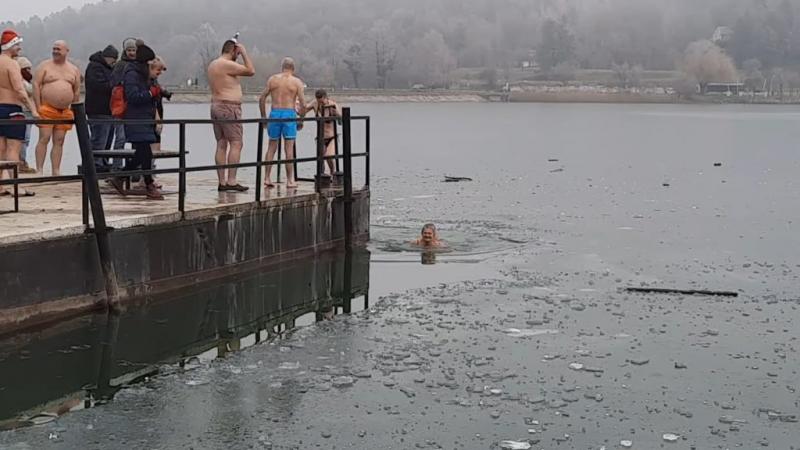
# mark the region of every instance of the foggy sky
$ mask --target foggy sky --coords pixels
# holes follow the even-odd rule
[[[77,9],[89,3],[96,3],[102,0],[33,0],[14,2],[9,0],[3,8],[0,14],[0,20],[8,20],[16,22],[27,19],[35,15],[43,17],[66,8],[70,6]]]

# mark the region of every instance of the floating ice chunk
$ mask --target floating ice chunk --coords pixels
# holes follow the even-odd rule
[[[558,334],[560,331],[553,329],[541,329],[537,330],[533,329],[521,329],[511,328],[504,331],[504,333],[511,337],[533,337],[547,335],[551,335]]]
[[[506,450],[528,450],[532,448],[531,444],[527,442],[519,441],[513,441],[508,440],[500,442],[499,447]]]
[[[680,436],[677,435],[672,433],[667,433],[663,435],[663,439],[668,442],[675,442],[679,440]]]

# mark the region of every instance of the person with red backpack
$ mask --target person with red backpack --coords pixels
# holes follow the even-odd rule
[[[157,102],[161,95],[161,87],[152,84],[152,80],[156,79],[162,70],[160,65],[151,63],[156,59],[155,52],[148,46],[142,44],[137,46],[136,53],[136,60],[127,64],[124,75],[123,84],[125,105],[123,119],[128,120],[155,120],[157,115]],[[126,165],[125,170],[151,170],[153,166],[153,155],[151,145],[157,141],[156,128],[153,123],[145,124],[125,123],[125,139],[132,144],[135,154]],[[164,200],[163,195],[155,184],[152,176],[146,174],[144,178],[147,198],[154,200]],[[121,178],[112,179],[112,185],[123,195],[128,194],[124,190]]]
[[[111,108],[113,117],[119,119],[123,119],[124,107],[124,91],[122,86],[125,70],[128,64],[136,61],[136,49],[138,44],[143,44],[143,41],[133,38],[128,38],[123,41],[123,50],[120,59],[114,64],[111,77],[112,87]],[[125,148],[126,140],[124,132],[124,124],[114,124],[114,128],[106,144],[106,148],[117,150],[121,150]],[[123,160],[116,157],[112,165],[116,169],[121,169]],[[114,114],[115,109],[122,112]]]

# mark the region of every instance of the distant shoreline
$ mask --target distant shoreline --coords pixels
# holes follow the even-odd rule
[[[509,93],[490,91],[428,90],[412,90],[351,90],[329,91],[330,96],[342,104],[363,103],[494,103],[498,102],[521,103],[595,103],[618,104],[748,104],[771,105],[793,105],[800,104],[800,98],[788,98],[781,101],[777,99],[758,97],[735,97],[713,96],[682,98],[675,95],[626,92],[611,92],[569,91],[565,92],[543,91],[516,91]],[[172,103],[185,104],[201,104],[211,102],[210,93],[200,90],[183,89],[174,91]],[[244,103],[257,103],[259,94],[255,92],[245,92]]]

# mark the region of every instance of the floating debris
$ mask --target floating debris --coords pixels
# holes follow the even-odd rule
[[[645,293],[668,294],[691,295],[715,296],[732,297],[737,297],[740,295],[735,292],[703,290],[685,290],[677,289],[655,288],[636,288],[630,287],[625,289],[625,291],[633,293]]]
[[[633,446],[633,442],[629,440],[622,440],[620,443],[621,446],[625,448],[630,448]]]
[[[541,329],[537,330],[533,329],[521,329],[511,328],[504,331],[504,333],[511,337],[533,337],[547,335],[554,335],[559,333],[559,331],[554,329]]]
[[[337,388],[344,388],[353,386],[355,383],[355,378],[348,376],[335,377],[331,382],[331,385]]]
[[[35,426],[41,425],[52,422],[58,418],[57,414],[46,412],[41,413],[28,419],[28,422]]]
[[[525,441],[513,441],[507,440],[499,443],[499,448],[506,450],[528,450],[532,448],[532,446],[529,442]]]
[[[639,366],[643,366],[649,364],[650,360],[648,359],[631,359],[627,361],[634,365]]]
[[[663,440],[669,442],[677,442],[680,438],[680,436],[675,434],[669,433],[662,435]]]
[[[464,177],[444,176],[445,182],[466,182],[473,181],[473,179],[472,178]]]
[[[569,368],[576,371],[580,371],[584,369],[584,365],[579,363],[571,363],[569,366]]]

